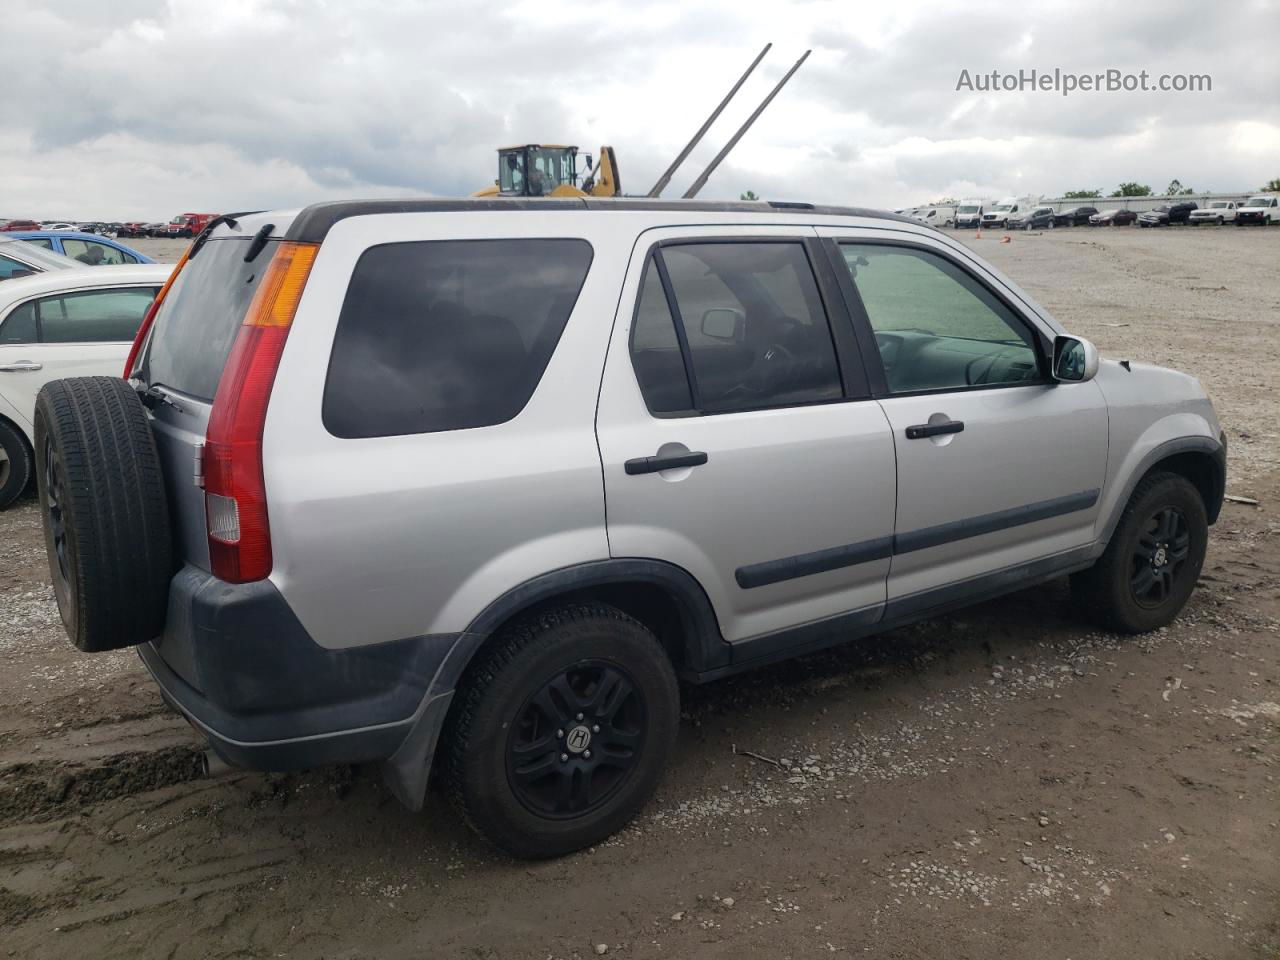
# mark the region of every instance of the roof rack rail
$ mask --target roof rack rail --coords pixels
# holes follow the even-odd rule
[[[786,201],[767,201],[769,206],[776,209],[792,209],[811,210],[815,209],[815,204],[808,202]]]

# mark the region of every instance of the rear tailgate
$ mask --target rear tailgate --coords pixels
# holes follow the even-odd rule
[[[204,492],[198,481],[203,445],[218,381],[248,306],[274,253],[275,241],[270,242],[248,263],[244,258],[251,248],[253,230],[242,227],[240,231],[219,230],[180,271],[157,314],[139,367],[139,378],[150,391],[153,429],[164,471],[179,559],[204,570],[210,570]]]

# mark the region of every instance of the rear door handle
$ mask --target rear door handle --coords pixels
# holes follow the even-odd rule
[[[907,426],[905,432],[907,439],[918,439],[961,432],[964,430],[964,421],[948,421],[934,424],[923,424]]]
[[[26,360],[22,360],[0,365],[0,372],[31,372],[41,370],[43,365],[38,362]]]
[[[645,474],[684,467],[692,467],[706,464],[709,458],[707,452],[691,451],[682,453],[659,456],[644,457],[627,460],[624,465],[626,474],[631,475]]]

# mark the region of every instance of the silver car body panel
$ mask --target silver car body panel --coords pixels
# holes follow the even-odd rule
[[[685,237],[713,240],[726,237],[812,237],[811,228],[726,225],[652,230],[640,235],[632,254],[602,382],[597,427],[605,479],[610,551],[614,557],[647,557],[667,561],[688,570],[707,592],[726,640],[737,641],[857,609],[883,606],[888,569],[887,542],[893,532],[895,459],[888,424],[879,406],[870,399],[691,417],[655,418],[647,411],[632,365],[629,346],[632,317],[648,249],[655,241]],[[814,574],[744,589],[734,578],[738,568],[885,540],[885,556]],[[709,455],[705,465],[641,475],[625,474],[625,460],[671,452],[680,446]]]

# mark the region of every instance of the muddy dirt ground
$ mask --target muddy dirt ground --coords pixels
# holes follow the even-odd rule
[[[421,816],[401,810],[370,769],[198,779],[197,738],[163,703],[133,654],[79,655],[64,638],[50,593],[36,509],[29,498],[0,516],[0,957],[568,958],[593,956],[767,958],[807,957],[1274,958],[1280,953],[1280,493],[1277,392],[1280,357],[1280,230],[1077,230],[968,241],[1108,356],[1175,365],[1202,378],[1230,435],[1229,493],[1260,499],[1259,507],[1228,503],[1214,533],[1201,585],[1177,623],[1151,636],[1124,639],[1083,627],[1061,582],[761,673],[687,690],[679,746],[660,794],[634,826],[600,848],[533,866],[498,856],[468,833],[436,795]],[[790,762],[787,770],[744,753]]]

